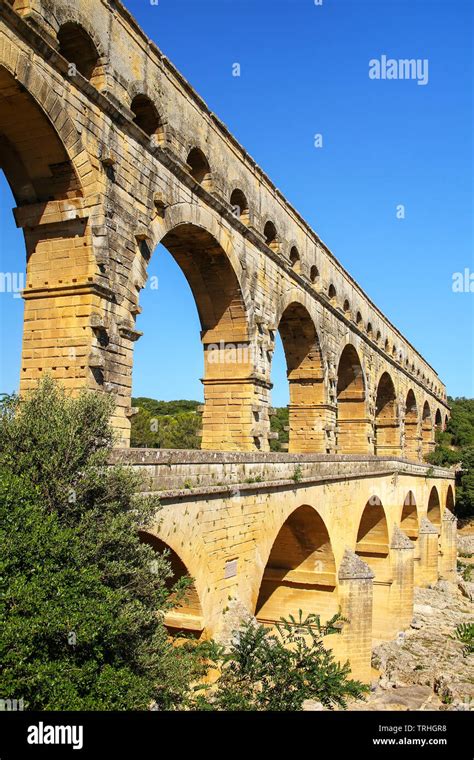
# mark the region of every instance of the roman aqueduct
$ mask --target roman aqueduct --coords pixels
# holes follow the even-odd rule
[[[142,470],[149,490],[159,491],[163,510],[143,538],[159,548],[170,547],[176,573],[190,572],[195,582],[188,604],[167,617],[170,627],[223,636],[240,609],[268,623],[300,608],[327,616],[340,607],[349,620],[335,646],[339,657],[350,658],[355,675],[369,678],[371,640],[393,636],[412,620],[413,586],[454,577],[456,560],[453,473],[424,463],[449,415],[445,388],[434,370],[382,314],[234,137],[116,0],[0,0],[0,163],[14,194],[16,225],[23,229],[28,256],[20,391],[28,391],[47,372],[73,392],[83,387],[114,394],[117,402],[114,423],[120,445],[113,457]],[[133,345],[140,336],[136,323],[150,259],[159,242],[167,248],[185,274],[199,311],[205,371],[201,451],[158,451],[129,449]],[[270,453],[270,373],[277,331],[284,345],[290,391],[288,454]]]

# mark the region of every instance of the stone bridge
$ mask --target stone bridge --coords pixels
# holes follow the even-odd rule
[[[349,656],[356,674],[369,677],[371,637],[391,636],[411,620],[413,584],[452,577],[455,566],[452,473],[422,464],[449,415],[444,384],[430,365],[380,311],[223,124],[116,0],[0,0],[0,164],[14,193],[16,224],[24,230],[27,258],[24,327],[20,390],[27,391],[47,372],[74,393],[83,387],[116,396],[114,423],[120,445],[114,457],[143,470],[164,504],[159,520],[143,538],[171,549],[176,575],[189,570],[196,584],[187,608],[180,608],[167,619],[170,626],[223,635],[230,600],[269,624],[287,611],[318,609],[325,616],[340,607],[350,620],[337,644],[341,657]],[[140,334],[136,322],[150,258],[159,242],[167,248],[187,278],[199,312],[204,360],[201,452],[129,451],[133,347]],[[269,454],[271,402],[270,374],[277,330],[284,345],[290,391],[288,455]]]

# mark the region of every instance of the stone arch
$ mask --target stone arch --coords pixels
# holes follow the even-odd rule
[[[359,522],[355,552],[363,561],[367,563],[374,573],[373,590],[373,637],[377,639],[390,638],[392,633],[389,623],[391,575],[389,532],[385,510],[380,499],[374,495],[368,500],[363,509]]]
[[[441,529],[441,503],[439,493],[437,487],[433,486],[430,491],[427,508],[427,517],[430,522],[439,530]]]
[[[363,328],[363,321],[361,312],[358,310],[356,314],[355,322],[358,327],[362,330]]]
[[[236,187],[232,192],[230,198],[230,202],[234,215],[242,222],[247,225],[249,224],[249,204],[246,196],[242,190]]]
[[[254,391],[253,372],[254,359],[250,334],[249,311],[238,275],[238,258],[232,248],[230,239],[225,237],[218,224],[209,224],[211,218],[204,211],[201,215],[196,203],[186,208],[181,203],[175,214],[167,215],[167,226],[157,224],[156,237],[152,234],[153,244],[160,243],[170,252],[186,278],[193,294],[201,325],[201,339],[204,355],[204,404],[202,416],[202,449],[253,451],[256,445],[252,431],[254,424],[252,401]],[[130,287],[132,299],[134,289],[142,289],[146,280],[146,270],[149,258],[140,251],[136,256]],[[137,312],[137,305],[130,310]]]
[[[449,485],[447,490],[445,504],[445,508],[449,510],[450,512],[454,513],[455,505],[454,491],[451,485]]]
[[[435,426],[436,430],[440,431],[443,429],[443,425],[441,412],[439,408],[436,409],[435,418]]]
[[[204,629],[204,619],[201,601],[193,578],[191,583],[187,588],[185,596],[170,610],[165,614],[164,623],[172,633],[184,632],[198,637],[202,636]],[[167,543],[153,534],[146,531],[139,531],[141,541],[151,546],[155,552],[161,555],[166,552],[171,568],[172,576],[166,580],[166,588],[170,589],[183,577],[191,577],[189,570],[176,551]]]
[[[337,404],[337,453],[367,453],[369,449],[369,433],[366,409],[366,385],[362,365],[357,352],[352,344],[347,344],[342,351],[338,362],[336,386]]]
[[[367,336],[371,339],[373,339],[373,330],[372,323],[369,321],[367,325]]]
[[[290,614],[297,616],[300,608],[304,615],[311,613],[320,614],[323,622],[337,612],[338,608],[336,573],[336,567],[329,534],[323,519],[312,506],[302,505],[291,512],[279,529],[270,549],[260,585],[255,611],[258,620],[268,625],[274,625],[282,616],[286,617]]]
[[[383,456],[400,455],[400,428],[398,419],[396,393],[394,384],[389,372],[383,372],[377,386],[375,410],[375,453],[379,456]]]
[[[413,492],[411,489],[405,497],[402,508],[400,519],[400,528],[414,543],[418,539],[419,529],[419,519],[416,500]]]
[[[290,302],[283,311],[278,326],[283,345],[286,360],[290,394],[289,413],[289,452],[326,452],[325,419],[325,401],[324,374],[321,347],[313,320],[306,308],[300,302]]]
[[[264,235],[265,241],[268,247],[270,247],[273,251],[278,252],[280,251],[280,240],[274,222],[268,219],[264,227]]]
[[[301,269],[301,257],[297,248],[294,244],[290,250],[289,256],[290,264],[292,268],[296,273],[300,273]]]
[[[4,172],[16,202],[15,217],[17,226],[23,229],[26,249],[26,280],[20,393],[29,390],[45,372],[65,383],[73,393],[83,386],[98,389],[90,362],[93,340],[89,314],[84,297],[81,305],[78,290],[85,287],[85,293],[91,293],[98,267],[94,252],[94,243],[88,217],[96,212],[95,200],[87,206],[96,188],[97,173],[92,168],[75,126],[65,109],[58,109],[59,98],[51,98],[51,87],[57,84],[55,80],[48,80],[47,70],[41,78],[33,68],[34,64],[21,51],[13,58],[8,54],[9,46],[4,45],[0,54],[0,95],[2,103],[0,117],[0,167]],[[61,335],[61,341],[53,340],[45,352],[43,334],[38,326],[38,314],[46,312],[44,299],[47,299],[48,330],[54,335]],[[39,356],[42,362],[34,361]]]
[[[205,155],[201,149],[197,147],[192,147],[187,156],[186,162],[188,170],[192,177],[207,190],[212,190],[212,177],[209,163]]]
[[[134,113],[134,117],[133,121],[149,136],[155,136],[159,145],[164,142],[164,127],[163,122],[157,108],[151,98],[147,95],[143,93],[137,93],[133,98],[130,105],[130,109]]]
[[[95,87],[100,88],[105,84],[104,74],[102,62],[99,51],[93,39],[80,22],[68,20],[61,24],[57,31],[57,36],[59,47],[58,51],[70,64],[74,64],[78,72]]]
[[[434,430],[431,410],[427,400],[425,402],[422,409],[422,418],[421,422],[422,436],[422,453],[425,458],[434,450]]]
[[[333,306],[337,306],[337,292],[335,287],[332,281],[329,285],[328,290],[328,298],[330,302]]]
[[[317,266],[313,264],[310,269],[310,279],[311,283],[315,285],[318,283],[320,275],[319,276],[319,271]]]
[[[411,388],[407,394],[405,405],[404,422],[404,456],[409,459],[416,460],[420,459],[420,446],[421,440],[418,429],[418,409],[415,394]]]

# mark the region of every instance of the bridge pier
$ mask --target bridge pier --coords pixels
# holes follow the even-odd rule
[[[454,514],[446,507],[443,514],[441,525],[440,545],[439,566],[439,575],[440,579],[452,581],[456,581],[457,547],[457,520]]]
[[[421,519],[418,539],[419,551],[419,564],[416,581],[418,585],[425,587],[438,580],[439,535],[437,528],[425,517]]]
[[[338,573],[338,587],[339,601],[341,613],[347,620],[343,627],[339,640],[328,641],[328,646],[332,647],[335,655],[342,662],[349,660],[351,668],[351,676],[366,683],[371,682],[372,622],[373,596],[373,582],[374,574],[370,567],[353,552],[346,548]]]
[[[390,547],[392,582],[390,593],[390,615],[392,622],[392,637],[402,630],[410,626],[413,616],[414,584],[414,544],[401,529],[395,526]]]

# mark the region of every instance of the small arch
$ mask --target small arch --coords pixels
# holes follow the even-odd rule
[[[356,316],[356,325],[361,329],[363,328],[363,324],[361,312],[359,311],[357,311]]]
[[[436,486],[433,486],[430,492],[428,503],[427,512],[427,517],[433,525],[439,529],[441,528],[441,510],[439,494]]]
[[[187,159],[187,164],[189,172],[193,178],[207,190],[211,190],[211,176],[209,163],[203,152],[198,147],[193,147],[189,153]]]
[[[442,431],[442,418],[440,409],[439,408],[436,410],[435,419],[435,426],[438,431]]]
[[[328,289],[328,297],[331,303],[334,307],[337,303],[337,293],[335,287],[331,282]]]
[[[159,142],[163,142],[164,132],[160,117],[155,106],[149,97],[143,94],[137,94],[133,99],[130,107],[135,116],[133,120],[148,136],[156,135]]]
[[[242,221],[245,225],[249,225],[249,205],[246,197],[242,190],[237,188],[233,190],[230,199],[230,203],[232,207],[233,214]]]
[[[392,348],[392,356],[394,356],[394,358],[397,354],[397,348],[395,344],[394,344]]]
[[[265,223],[264,232],[265,242],[273,251],[278,252],[280,248],[280,243],[278,237],[276,228],[273,222],[270,220]]]
[[[102,84],[102,68],[100,64],[100,57],[92,39],[82,26],[78,22],[69,21],[61,25],[57,33],[57,37],[59,45],[58,51],[69,63],[74,64],[78,72],[93,85],[97,87]]]
[[[376,343],[379,344],[382,336],[380,330],[377,330],[376,337]]]
[[[390,349],[390,343],[388,338],[385,339],[384,348],[387,353],[388,353]]]
[[[319,271],[316,265],[312,265],[310,271],[310,279],[311,283],[316,284],[319,280]]]
[[[347,299],[344,300],[343,309],[344,313],[347,318],[350,318],[351,311],[350,306],[349,300]]]
[[[397,415],[396,394],[394,384],[390,375],[385,371],[380,379],[377,389],[376,399],[375,420],[375,451],[376,455],[396,455],[400,453],[400,430]]]
[[[255,614],[259,622],[272,626],[282,617],[287,617],[291,614],[296,615],[300,609],[304,615],[316,612],[321,615],[322,621],[330,618],[338,609],[336,575],[336,567],[328,531],[323,520],[316,510],[306,504],[294,510],[282,525],[275,539],[264,571],[256,605]]]
[[[296,246],[292,246],[290,252],[290,263],[293,270],[298,273],[300,272],[301,264],[300,255]]]
[[[372,339],[373,337],[373,328],[371,322],[368,322],[367,327],[367,333],[368,337]]]
[[[173,633],[184,632],[199,637],[203,634],[204,627],[202,607],[194,581],[192,581],[183,597],[176,606],[166,612],[164,622],[168,629]],[[145,531],[140,531],[139,535],[142,542],[152,547],[157,554],[165,555],[171,567],[171,576],[166,581],[167,588],[171,589],[182,577],[191,577],[186,566],[176,552],[161,539]]]

